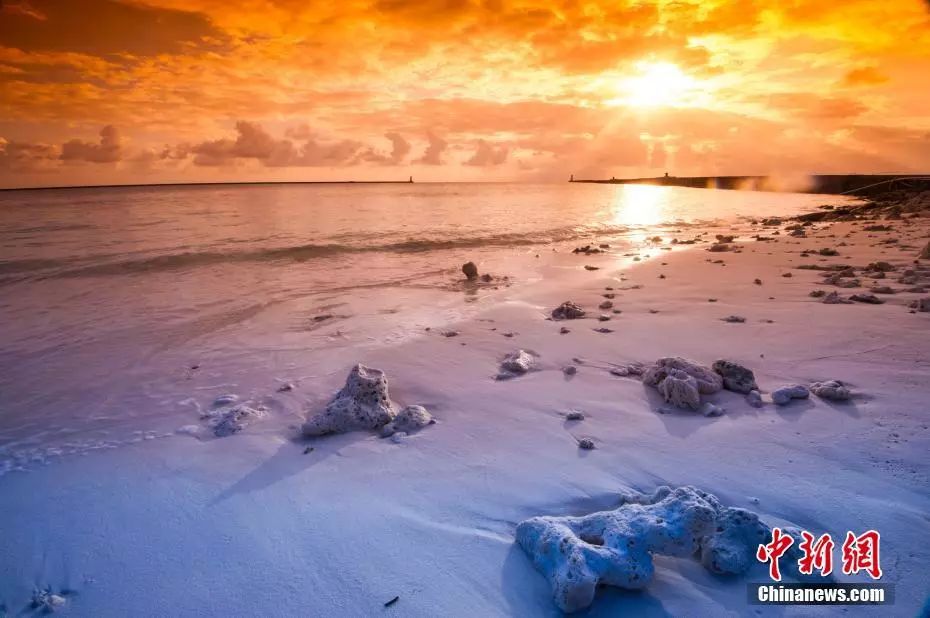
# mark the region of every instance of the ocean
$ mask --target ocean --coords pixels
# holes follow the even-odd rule
[[[186,418],[193,422],[209,397],[225,391],[255,392],[270,385],[344,369],[366,347],[391,345],[465,319],[489,303],[506,301],[546,278],[550,255],[592,242],[609,243],[618,259],[652,237],[710,221],[798,213],[835,199],[822,196],[621,185],[451,184],[241,185],[98,188],[0,192],[0,474],[46,461],[51,457],[170,436]],[[488,286],[463,285],[460,264],[469,260],[496,277]]]

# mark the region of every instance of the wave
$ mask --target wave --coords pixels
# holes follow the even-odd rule
[[[381,243],[374,242],[350,244],[331,243],[307,244],[236,251],[205,250],[197,251],[183,251],[159,255],[92,263],[85,258],[73,258],[0,261],[0,285],[26,280],[119,275],[177,270],[230,263],[253,262],[299,262],[348,254],[383,253],[412,254],[448,250],[541,245],[587,238],[597,235],[621,234],[630,230],[624,226],[582,227],[575,226],[525,233],[507,233],[457,238],[413,238],[397,242]]]

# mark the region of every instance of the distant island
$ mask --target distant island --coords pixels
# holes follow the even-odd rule
[[[850,174],[846,175],[810,175],[807,183],[790,183],[791,191],[805,193],[828,194],[849,194],[867,196],[888,191],[892,189],[930,190],[930,174],[926,175],[905,174],[889,175]],[[661,177],[621,179],[575,179],[573,174],[568,182],[577,183],[621,184],[647,184],[651,185],[734,190],[778,191],[787,189],[785,180],[772,176],[702,176],[680,177],[666,175]]]

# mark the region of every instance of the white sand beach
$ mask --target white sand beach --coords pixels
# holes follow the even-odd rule
[[[792,221],[766,226],[743,220],[723,228],[684,227],[631,250],[574,255],[566,244],[542,256],[544,277],[503,301],[486,303],[470,318],[387,346],[337,349],[314,376],[282,375],[262,393],[236,393],[242,400],[267,407],[267,414],[231,437],[215,438],[194,413],[182,433],[140,435],[133,445],[96,450],[0,477],[0,598],[9,616],[21,616],[36,586],[64,593],[62,612],[77,616],[372,616],[502,616],[559,615],[548,584],[513,538],[518,522],[537,515],[575,515],[613,508],[621,491],[692,485],[716,495],[724,504],[753,510],[769,525],[790,525],[839,538],[848,531],[880,530],[884,582],[896,585],[893,607],[847,607],[847,615],[918,616],[927,596],[930,420],[927,416],[930,378],[929,313],[910,311],[907,304],[928,294],[901,291],[930,283],[930,261],[914,262],[930,231],[927,216],[890,221],[891,231],[863,231],[872,221],[814,223],[801,238],[785,233]],[[691,558],[658,557],[654,580],[641,592],[604,587],[583,615],[692,616],[825,616],[832,608],[747,606],[747,583],[767,580],[766,566],[759,562],[745,576],[715,576]],[[338,391],[355,362],[385,371],[394,401],[426,407],[437,422],[407,437],[383,438],[370,431],[303,439],[298,427]],[[755,409],[740,394],[724,391],[706,398],[725,409],[720,417],[667,408],[655,388],[609,371],[635,362],[647,364],[666,356],[682,356],[708,366],[722,358],[752,369],[766,403]],[[853,290],[821,284],[822,271],[799,268],[802,264],[864,266],[886,260],[896,269]],[[850,402],[831,402],[814,396],[776,407],[767,394],[783,385],[839,379],[853,392]],[[826,304],[808,294],[814,289],[861,294],[874,284],[891,286],[883,304]],[[508,380],[495,380],[502,358],[521,348],[537,356],[538,368]],[[552,321],[550,311],[569,299],[588,311],[584,319]],[[217,391],[195,389],[211,385],[209,373],[186,383],[206,409]],[[730,251],[707,251],[716,233],[736,235]],[[482,272],[507,272],[507,263],[478,263]],[[897,280],[917,263],[917,285]],[[578,448],[583,437],[594,441],[592,450]],[[613,309],[597,309],[613,293]],[[571,411],[581,411],[584,420],[566,420]],[[869,581],[839,574],[837,581]],[[694,245],[674,243],[699,236]],[[835,257],[815,252],[835,248]],[[293,390],[278,390],[290,378]]]

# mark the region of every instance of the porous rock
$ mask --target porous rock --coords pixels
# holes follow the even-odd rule
[[[758,546],[766,542],[770,533],[768,528],[759,518],[757,514],[742,508],[726,507],[718,507],[716,525],[713,532],[701,540],[701,563],[710,571],[720,574],[743,574],[756,562],[755,552]]]
[[[870,304],[883,304],[885,301],[879,298],[873,294],[854,294],[850,296],[850,300],[861,303]]]
[[[53,593],[51,588],[48,587],[44,589],[34,588],[31,600],[31,609],[40,610],[46,614],[54,612],[66,603],[66,598],[61,595]],[[0,605],[0,610],[4,610],[4,606]],[[5,612],[1,614],[5,616]]]
[[[566,301],[551,312],[551,317],[556,320],[577,319],[585,317],[585,311],[578,305],[571,301]]]
[[[462,271],[465,275],[467,279],[472,280],[478,277],[478,271],[477,267],[474,263],[470,261],[462,265]]]
[[[822,298],[821,302],[825,304],[851,304],[853,301],[841,296],[838,292],[833,291],[828,294]]]
[[[767,527],[754,513],[740,509],[723,507],[715,496],[692,487],[660,487],[651,495],[630,493],[617,509],[582,516],[536,517],[521,522],[517,527],[516,540],[550,584],[555,604],[566,613],[587,608],[593,602],[598,585],[610,585],[628,589],[642,589],[650,583],[654,573],[653,554],[684,557],[699,553],[705,567],[717,573],[741,574],[752,565],[758,544],[767,540]]]
[[[797,384],[780,387],[771,393],[772,399],[775,404],[781,406],[788,404],[793,399],[805,399],[809,397],[809,393],[808,388],[803,385]]]
[[[839,381],[835,380],[820,382],[816,382],[810,385],[810,392],[823,399],[835,401],[845,401],[850,399],[851,393],[848,388]]]
[[[674,369],[682,371],[696,379],[698,388],[700,394],[714,394],[723,388],[723,378],[711,369],[689,360],[679,357],[665,357],[657,360],[655,364],[643,371],[643,382],[648,385],[657,387],[667,376],[670,370]]]
[[[517,375],[521,375],[536,367],[537,362],[535,356],[521,349],[506,356],[501,364],[501,371],[506,374]]]
[[[267,411],[262,407],[253,407],[243,404],[231,408],[226,410],[212,412],[207,415],[209,419],[209,424],[213,432],[216,437],[226,437],[238,433],[255,421],[265,416]]]
[[[384,425],[381,429],[381,437],[389,437],[398,432],[402,432],[408,434],[414,433],[427,426],[435,422],[431,415],[423,406],[417,405],[411,405],[406,407],[397,414],[394,420]]]
[[[396,408],[389,397],[387,377],[382,370],[367,367],[358,363],[350,372],[345,385],[327,405],[324,411],[309,418],[302,428],[302,433],[306,436],[319,436],[362,429],[378,429],[392,421],[396,415]]]
[[[721,359],[714,362],[712,366],[713,371],[720,375],[723,380],[723,388],[736,392],[746,394],[753,390],[758,389],[753,372],[749,369],[743,366],[731,361]]]
[[[697,411],[701,406],[700,395],[697,380],[692,376],[683,371],[676,369],[671,369],[667,373],[665,378],[657,385],[657,389],[665,401],[679,408],[685,408]]]

